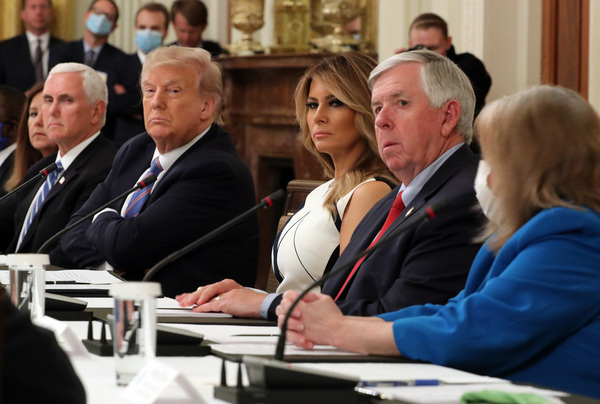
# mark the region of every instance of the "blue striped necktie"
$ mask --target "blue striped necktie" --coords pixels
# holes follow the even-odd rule
[[[155,183],[152,183],[144,188],[138,190],[134,193],[124,214],[124,218],[131,218],[137,216],[141,210],[149,196]],[[163,168],[160,164],[158,156],[152,162],[149,170],[145,174],[143,178],[150,174],[154,174],[158,178],[161,171],[162,173]]]
[[[21,244],[35,216],[41,207],[46,197],[57,180],[64,170],[63,164],[59,161],[56,163],[57,169],[49,174],[48,175],[43,185],[42,190],[39,194],[32,207],[30,214],[26,219],[24,225],[24,230],[22,233],[21,239],[19,241],[19,245]]]

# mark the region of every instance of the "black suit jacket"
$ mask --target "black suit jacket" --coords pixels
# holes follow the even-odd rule
[[[116,269],[125,272],[124,277],[130,280],[140,280],[144,275],[146,270],[170,254],[182,248],[253,206],[255,202],[253,179],[248,168],[238,155],[229,135],[217,125],[213,125],[207,133],[178,159],[160,179],[138,216],[125,220],[120,214],[124,200],[112,206],[117,212],[102,213],[92,223],[88,222],[64,237],[62,241],[63,248],[81,266],[94,266],[106,261]],[[231,228],[223,234],[162,269],[153,280],[161,282],[164,295],[172,297],[179,293],[192,291],[197,287],[230,277],[244,285],[252,286],[255,282],[258,239],[258,224],[254,216]],[[86,204],[71,220],[76,220],[133,186],[150,164],[156,145],[147,133],[137,136],[121,147],[109,176],[94,192]]]
[[[207,40],[203,40],[202,43],[202,47],[200,48],[207,50],[213,57],[217,56],[223,52],[221,47],[219,43],[217,42]],[[169,43],[169,47],[171,45],[181,46],[178,41],[176,41],[170,44]]]
[[[0,83],[12,86],[23,91],[27,90],[36,83],[35,71],[26,34],[22,34],[6,40],[0,43]],[[64,42],[61,39],[51,36],[49,43],[49,63],[52,58],[55,46]]]
[[[52,331],[35,326],[31,322],[29,315],[18,310],[11,304],[3,289],[0,298],[0,354],[2,358],[0,362],[0,402],[5,403],[34,403],[51,402],[65,404],[86,404],[86,397],[85,390],[76,373],[68,357],[58,343]]]
[[[6,194],[6,192],[4,188],[7,181],[10,177],[13,171],[14,159],[15,152],[13,150],[0,166],[0,197]]]
[[[137,54],[135,53],[118,59],[114,62],[108,72],[108,89],[109,99],[107,113],[107,117],[110,122],[109,124],[112,129],[112,140],[118,148],[127,141],[137,135],[145,131],[145,127],[143,117],[143,109],[141,93],[139,82],[142,65]],[[126,90],[126,94],[118,94],[113,90],[116,83],[124,86]]]
[[[464,201],[460,207],[453,206],[434,219],[402,234],[375,252],[364,261],[338,301],[338,305],[345,314],[369,316],[397,310],[409,306],[428,303],[443,304],[463,289],[472,262],[481,245],[472,241],[485,221],[477,204],[474,188],[474,180],[479,158],[472,153],[468,146],[464,145],[447,159],[390,227],[389,232],[409,221],[411,217],[432,204],[443,199],[450,201]],[[382,226],[398,192],[397,187],[373,207],[356,228],[350,241],[332,270],[347,262],[348,258],[370,244]],[[321,292],[336,297],[351,268],[325,282]]]
[[[65,172],[60,180],[53,186],[33,220],[18,251],[22,253],[35,253],[47,240],[66,226],[71,215],[81,207],[91,194],[97,185],[107,176],[117,149],[110,141],[100,135],[81,152]],[[12,240],[8,252],[15,252],[20,231],[31,203],[43,181],[41,180],[27,192],[29,193],[15,194],[17,198]],[[59,243],[49,252],[52,265],[68,268],[77,268],[76,264],[64,254]],[[24,181],[38,174],[40,170],[53,162],[57,158],[55,153],[43,159],[30,168],[26,174]]]
[[[83,39],[64,43],[56,46],[50,56],[49,63],[51,68],[60,63],[73,62],[85,64]],[[126,55],[123,51],[107,43],[105,43],[101,50],[93,67],[96,70],[106,73],[108,72],[113,61]]]

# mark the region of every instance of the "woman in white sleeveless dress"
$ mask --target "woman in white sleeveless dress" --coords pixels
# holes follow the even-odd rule
[[[331,268],[349,241],[355,228],[372,206],[390,191],[397,182],[378,155],[374,126],[374,117],[371,107],[371,94],[367,84],[368,76],[377,63],[371,58],[358,52],[349,52],[333,56],[308,69],[300,80],[295,92],[296,114],[301,129],[304,146],[322,163],[325,176],[331,179],[309,194],[303,206],[289,221],[276,238],[273,248],[273,267],[280,284],[275,295],[244,287],[229,279],[210,285],[200,287],[194,292],[180,295],[176,298],[182,306],[198,305],[193,310],[201,312],[222,312],[245,317],[260,317],[274,319],[274,310],[280,299],[280,294],[290,289],[299,290],[305,288]]]

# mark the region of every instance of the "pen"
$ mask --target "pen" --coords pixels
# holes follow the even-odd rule
[[[363,381],[359,382],[359,387],[387,387],[410,386],[437,386],[441,383],[436,379],[416,379],[414,380],[385,380]]]
[[[69,280],[65,281],[46,281],[46,284],[57,285],[105,285],[109,283],[96,283],[80,282]]]
[[[46,284],[66,285],[67,284],[77,284],[77,282],[75,281],[46,281]]]
[[[279,337],[279,334],[234,334],[233,337]]]

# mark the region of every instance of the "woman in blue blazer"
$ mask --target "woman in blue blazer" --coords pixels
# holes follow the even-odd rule
[[[590,104],[574,92],[560,87],[540,86],[494,102],[483,110],[475,125],[489,173],[482,180],[492,198],[479,198],[483,209],[491,220],[481,237],[489,237],[474,261],[464,290],[446,304],[416,306],[370,318],[344,317],[327,296],[311,292],[293,311],[287,335],[296,345],[310,348],[315,344],[328,344],[358,352],[406,356],[477,373],[501,377],[514,381],[532,383],[600,398],[600,204],[600,119]],[[287,291],[277,311],[280,321],[298,293]]]

